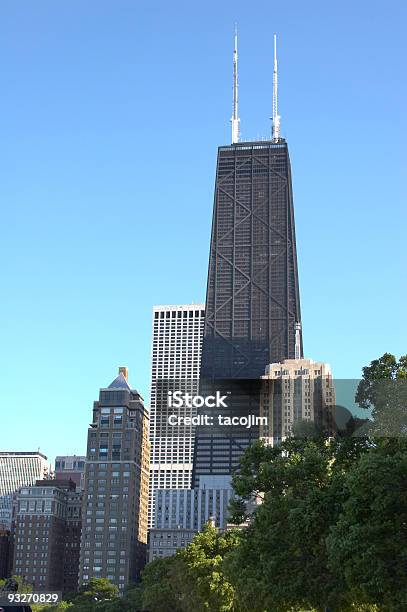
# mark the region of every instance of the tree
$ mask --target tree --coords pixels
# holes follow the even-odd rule
[[[240,540],[240,534],[232,530],[225,533],[219,533],[217,529],[208,523],[186,548],[177,552],[174,556],[155,560],[148,564],[142,574],[142,609],[151,612],[218,612],[243,612],[241,608],[235,599],[235,592],[233,587],[224,575],[222,565],[225,555],[237,546]]]
[[[179,564],[182,563],[178,556],[166,557],[168,558],[157,559],[151,562],[147,565],[142,573],[142,599],[143,609],[152,612],[182,612],[182,609],[179,604],[179,598],[174,587],[175,577]]]
[[[355,400],[363,409],[372,409],[373,425],[370,431],[372,436],[391,437],[406,436],[407,432],[407,355],[400,357],[398,362],[395,356],[386,352],[382,357],[371,362],[370,366],[363,368],[363,376],[358,386]]]
[[[8,579],[0,579],[0,590],[4,588],[6,590],[14,591],[20,593],[28,593],[32,592],[32,585],[25,581],[24,577],[15,575]]]
[[[119,610],[123,610],[123,612],[138,612],[142,610],[142,589],[140,584],[135,585],[130,585],[126,588],[123,596],[121,600],[122,608],[117,608],[112,612],[119,612]]]
[[[293,423],[292,429],[292,433],[294,437],[299,438],[311,439],[321,437],[322,433],[321,427],[316,422],[303,419],[300,419]]]
[[[236,599],[234,587],[224,574],[223,569],[223,558],[240,544],[240,532],[236,530],[230,530],[221,534],[209,521],[201,532],[197,535],[186,549],[177,554],[185,565],[187,585],[182,602],[182,609],[188,612],[192,610],[199,612],[203,611],[224,612],[232,611],[237,612],[241,609]]]
[[[399,440],[397,444],[377,446],[361,457],[359,461],[352,465],[346,477],[347,497],[337,522],[332,526],[330,534],[327,539],[329,566],[344,581],[352,601],[362,604],[378,604],[383,611],[395,611],[407,609],[407,445],[405,440]]]
[[[62,601],[55,605],[33,605],[32,608],[33,612],[64,612],[73,610],[73,603],[65,601]]]
[[[398,363],[395,356],[389,353],[385,353],[379,358],[371,362],[370,365],[363,368],[363,375],[358,387],[356,395],[356,402],[363,408],[367,409],[375,405],[377,398],[377,390],[381,387],[375,383],[385,380],[407,379],[407,356],[402,356]]]
[[[237,592],[236,596],[242,606],[257,612],[285,612],[289,610],[322,610],[326,604],[336,610],[347,605],[345,584],[342,577],[329,567],[326,542],[331,526],[335,524],[346,496],[343,482],[349,466],[359,459],[370,447],[368,440],[356,438],[340,438],[329,441],[323,438],[312,437],[308,439],[288,439],[278,448],[267,447],[260,443],[253,445],[243,458],[241,471],[233,478],[233,486],[244,501],[256,496],[263,498],[263,502],[256,510],[249,526],[243,533],[240,545],[224,558],[224,571]]]
[[[93,612],[101,609],[101,604],[107,602],[114,600],[118,595],[118,587],[105,578],[91,578],[89,582],[81,587],[77,595],[72,602],[72,612]]]

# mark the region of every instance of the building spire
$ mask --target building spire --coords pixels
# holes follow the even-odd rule
[[[273,80],[273,88],[272,111],[272,139],[274,142],[278,142],[280,138],[280,117],[278,114],[278,76],[277,53],[277,38],[275,33],[274,36],[274,57]]]
[[[240,119],[238,116],[238,63],[237,40],[237,24],[235,24],[234,44],[233,65],[233,112],[231,120],[232,138],[232,144],[237,143],[240,137]]]
[[[295,359],[297,360],[301,359],[301,323],[297,322],[295,324]]]

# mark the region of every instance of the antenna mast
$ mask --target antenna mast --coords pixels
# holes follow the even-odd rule
[[[301,359],[301,323],[297,322],[295,324],[295,359],[297,360]]]
[[[233,66],[233,112],[231,120],[232,138],[232,144],[239,142],[240,134],[240,119],[238,116],[238,63],[237,40],[237,25],[235,25],[234,43]]]
[[[275,33],[274,36],[274,57],[273,80],[273,88],[272,111],[272,138],[273,142],[278,142],[280,139],[280,117],[278,114],[278,76],[277,53],[277,38]]]

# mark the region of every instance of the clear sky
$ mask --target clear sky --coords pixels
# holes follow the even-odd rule
[[[405,326],[406,146],[406,4],[403,0],[315,1],[223,1],[51,0],[2,0],[0,8],[0,117],[1,295],[0,306],[1,450],[41,450],[49,456],[84,452],[93,399],[115,377],[118,365],[128,365],[132,385],[148,398],[152,305],[204,302],[217,145],[230,143],[233,27],[238,21],[241,131],[244,140],[269,136],[272,82],[272,33],[278,33],[282,133],[288,140],[292,162],[305,354],[330,363],[336,377],[358,377],[362,367],[386,351],[399,355],[407,352]]]

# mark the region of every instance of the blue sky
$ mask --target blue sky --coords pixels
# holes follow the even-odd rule
[[[0,111],[1,115],[0,182],[2,283],[0,308],[1,450],[31,450],[39,447],[49,456],[84,452],[92,403],[115,376],[118,365],[129,365],[131,383],[148,397],[152,305],[204,301],[217,145],[230,143],[233,25],[238,21],[241,131],[244,139],[268,137],[270,129],[272,75],[272,33],[278,32],[282,134],[288,139],[292,161],[305,353],[310,357],[330,362],[337,378],[358,377],[362,367],[387,350],[399,355],[407,352],[405,328],[405,214],[406,126],[405,39],[406,5],[403,1],[279,2],[222,2],[94,0],[69,2],[4,0],[0,8]]]

